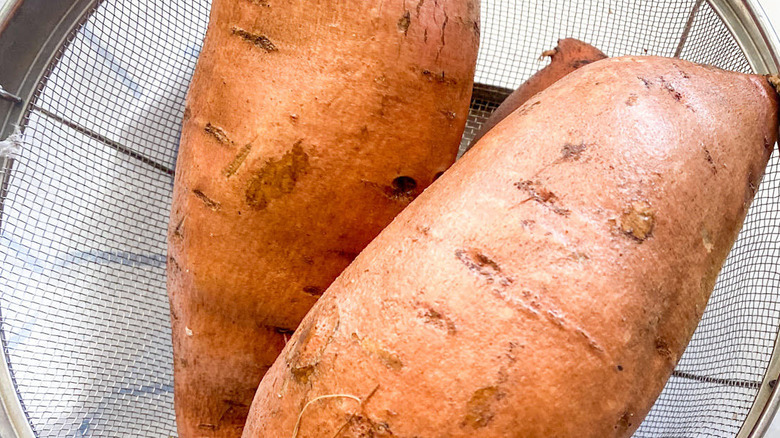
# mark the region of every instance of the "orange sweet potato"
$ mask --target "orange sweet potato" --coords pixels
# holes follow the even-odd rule
[[[571,72],[588,64],[608,57],[598,49],[582,41],[572,38],[560,39],[556,47],[543,53],[542,57],[550,57],[550,64],[538,71],[506,98],[484,123],[471,142],[472,147],[486,133],[507,116],[536,94],[542,91]]]
[[[698,323],[722,265],[738,233],[774,145],[778,128],[778,97],[764,77],[722,71],[679,60],[653,57],[628,57],[600,60],[573,72],[527,102],[483,138],[479,144],[407,208],[347,268],[312,309],[263,380],[253,402],[243,438],[359,436],[436,437],[628,437],[636,429],[666,382]]]
[[[258,383],[306,312],[341,271],[385,225],[454,161],[467,115],[478,46],[479,6],[476,0],[420,1],[368,0],[305,2],[286,0],[214,0],[206,39],[189,92],[177,167],[169,232],[169,289],[173,333],[176,413],[180,438],[239,436]]]

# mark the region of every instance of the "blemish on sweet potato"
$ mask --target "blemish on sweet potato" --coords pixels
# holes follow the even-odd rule
[[[297,367],[293,366],[290,370],[292,376],[295,381],[300,384],[307,384],[312,374],[314,373],[315,365],[306,365],[308,366]]]
[[[173,232],[173,236],[178,239],[182,239],[183,237],[183,225],[186,217],[182,217],[179,221],[175,227]]]
[[[451,121],[455,119],[457,115],[455,112],[448,110],[440,110],[440,113],[444,115],[446,119]]]
[[[620,435],[621,434],[631,428],[633,424],[633,419],[634,414],[628,410],[625,410],[622,414],[618,420],[614,427],[615,430],[620,431]]]
[[[502,286],[509,286],[514,280],[501,272],[500,266],[495,262],[477,250],[467,250],[457,249],[455,253],[456,258],[460,261],[472,272],[485,279],[488,284],[496,283]]]
[[[599,57],[598,59],[579,59],[574,61],[570,63],[571,68],[576,70],[595,61],[599,59],[603,59],[603,57]]]
[[[387,199],[409,203],[418,195],[417,187],[417,183],[415,179],[407,176],[399,176],[392,181],[391,185],[383,187],[375,183],[363,181],[367,184],[379,188]]]
[[[213,424],[209,423],[200,423],[197,425],[198,429],[207,430],[212,430],[212,431],[217,429],[217,426]]]
[[[425,0],[419,0],[416,6],[416,15],[419,17],[421,9],[425,2]]]
[[[587,145],[583,142],[577,144],[573,144],[568,142],[563,145],[561,152],[561,160],[570,160],[575,161],[579,160],[582,154],[586,149]]]
[[[452,320],[448,317],[430,307],[420,308],[417,316],[425,323],[445,332],[451,336],[457,332],[456,326]]]
[[[677,101],[681,101],[683,97],[683,95],[675,89],[673,85],[664,79],[664,77],[661,77],[660,79],[664,89]]]
[[[472,395],[466,406],[466,414],[461,424],[462,427],[482,428],[487,426],[494,416],[494,404],[502,397],[497,386],[488,386],[477,390]]]
[[[649,80],[643,77],[637,76],[638,79],[641,80],[645,87],[649,89],[651,86],[652,82]]]
[[[515,187],[529,195],[530,196],[520,203],[524,203],[530,200],[533,200],[546,207],[556,214],[563,216],[569,216],[570,210],[561,207],[557,205],[558,198],[555,194],[544,187],[539,181],[523,180],[515,183]]]
[[[305,286],[303,289],[304,292],[310,295],[315,296],[321,296],[324,292],[324,291],[321,287],[315,286]]]
[[[251,151],[252,145],[251,143],[248,143],[240,150],[234,158],[229,164],[223,171],[223,172],[227,178],[235,174],[238,169],[245,160]]]
[[[334,437],[353,438],[370,438],[390,436],[394,435],[392,432],[388,423],[384,422],[375,421],[363,415],[351,415],[346,425],[334,435]],[[345,430],[347,434],[342,434]]]
[[[397,25],[399,31],[404,33],[404,35],[408,35],[408,31],[411,21],[411,16],[410,11],[406,10],[401,18],[398,20]]]
[[[220,143],[227,144],[231,144],[232,142],[227,135],[227,133],[221,128],[217,126],[210,123],[207,123],[204,128],[205,132],[210,135],[214,138]]]
[[[638,95],[631,93],[633,94],[630,94],[626,101],[626,105],[629,106],[631,106],[635,105],[638,99]]]
[[[704,147],[705,159],[708,163],[710,166],[713,173],[717,173],[717,167],[709,150],[707,147]]]
[[[422,69],[421,73],[428,81],[433,82],[441,83],[451,85],[457,84],[457,80],[446,76],[446,72],[444,71],[438,72],[440,73],[433,72],[427,69]]]
[[[652,235],[655,224],[655,216],[653,211],[649,204],[640,201],[632,203],[624,210],[618,222],[618,226],[623,233],[641,243]]]
[[[247,0],[251,3],[252,3],[265,7],[270,7],[268,0]]]
[[[386,366],[392,370],[397,371],[401,370],[404,366],[403,363],[396,353],[392,352],[385,348],[377,342],[368,338],[360,338],[357,333],[352,333],[352,338],[356,340],[365,351],[376,357]]]
[[[292,149],[277,160],[269,160],[250,180],[246,193],[246,202],[252,207],[259,210],[265,209],[271,201],[292,192],[297,182],[309,169],[309,157],[303,149],[300,140],[293,145]]]
[[[658,337],[655,340],[655,349],[656,353],[665,358],[669,360],[673,359],[673,355],[668,343],[664,338]]]
[[[221,206],[219,202],[213,200],[206,195],[199,189],[194,189],[192,192],[205,206],[214,211],[219,210]]]
[[[273,52],[278,50],[271,40],[267,36],[259,34],[252,33],[243,29],[234,26],[231,30],[232,34],[233,34],[258,47],[265,51],[267,53]]]
[[[167,262],[168,266],[170,266],[171,271],[176,272],[180,272],[181,268],[177,260],[171,255],[169,255],[168,258]]]

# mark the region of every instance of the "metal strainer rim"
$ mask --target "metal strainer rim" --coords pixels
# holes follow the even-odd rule
[[[0,99],[0,138],[5,138],[23,118],[38,84],[70,32],[83,20],[100,0],[68,0],[65,12],[52,27],[36,29],[32,44],[39,43],[37,55],[29,64],[21,66],[17,89],[5,90],[20,97],[24,104],[8,104]],[[780,72],[780,40],[758,0],[706,0],[719,16],[736,40],[753,70],[761,74]],[[736,438],[763,437],[780,405],[780,391],[775,383],[780,379],[780,336],[778,336],[764,377],[753,404]],[[4,349],[0,347],[0,437],[35,438],[11,374]],[[2,38],[10,21],[19,10],[30,6],[23,0],[0,0],[0,38]]]

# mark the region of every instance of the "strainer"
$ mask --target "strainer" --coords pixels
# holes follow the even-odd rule
[[[165,278],[166,228],[184,98],[206,30],[209,0],[0,0],[0,117],[0,254],[0,437],[175,437],[172,386],[172,358]],[[755,437],[763,435],[780,399],[774,388],[780,371],[780,348],[775,348],[780,320],[780,163],[775,153],[739,238],[727,260],[702,321],[666,388],[635,437]],[[738,71],[762,73],[778,71],[780,44],[757,3],[745,0],[482,0],[482,39],[470,116],[463,142],[464,147],[486,117],[511,90],[545,64],[538,54],[554,46],[558,38],[575,37],[593,44],[611,56],[627,54],[674,56]]]

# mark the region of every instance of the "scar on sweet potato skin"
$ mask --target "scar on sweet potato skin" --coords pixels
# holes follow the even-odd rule
[[[246,191],[246,200],[248,205],[257,210],[265,209],[270,202],[292,192],[297,182],[309,169],[309,155],[303,150],[301,139],[293,145],[292,149],[277,160],[270,160],[251,178]]]

